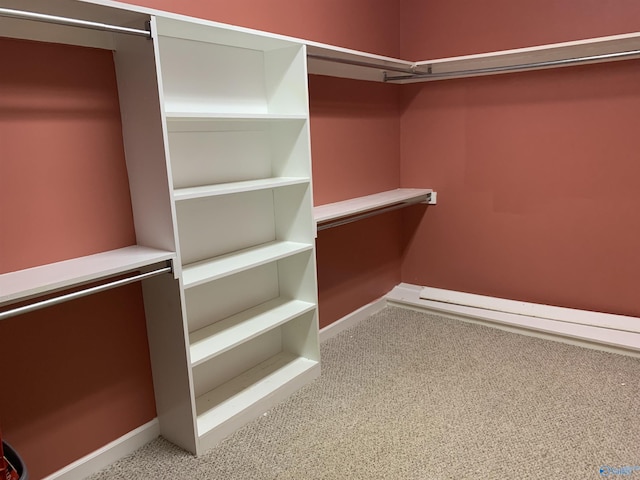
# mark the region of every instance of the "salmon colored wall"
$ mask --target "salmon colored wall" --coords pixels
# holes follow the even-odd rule
[[[309,81],[314,193],[314,202],[317,206],[399,187],[399,164],[400,134],[399,110],[400,86],[310,75]],[[400,214],[394,213],[351,224],[320,231],[317,240],[317,252],[320,322],[323,327],[383,295],[399,282],[402,245]]]
[[[2,148],[2,160],[0,164],[0,214],[3,220],[0,235],[0,273],[6,272],[135,244],[135,236],[124,154],[115,74],[111,51],[100,50],[0,38],[0,63],[11,68],[4,68],[0,80],[0,144]]]
[[[137,283],[51,307],[0,322],[0,337],[2,341],[2,375],[3,393],[0,397],[0,419],[4,436],[21,455],[27,466],[31,479],[39,479],[52,473],[150,421],[156,416],[141,290]]]
[[[414,61],[486,52],[583,39],[587,38],[640,31],[640,3],[636,0],[579,0],[538,0],[524,1],[502,0],[446,0],[435,1],[413,0],[400,0],[401,21],[400,36],[400,57]]]
[[[412,85],[403,89],[401,182],[403,186],[430,186],[438,191],[438,206],[428,208],[423,220],[409,213],[404,218],[408,245],[403,262],[402,280],[406,282],[526,301],[639,316],[640,310],[637,300],[637,273],[640,269],[637,247],[640,237],[640,221],[635,209],[640,202],[638,150],[637,116],[640,106],[640,62],[636,60],[596,65]],[[403,28],[405,53],[410,50],[405,41],[412,40],[411,55],[421,57],[461,54],[640,29],[640,5],[633,1],[583,2],[578,10],[571,0],[519,3],[517,9],[502,1],[483,2],[484,14],[471,5],[476,2],[403,2],[403,7],[412,9],[412,18],[436,18],[435,25],[477,25],[469,30],[419,29],[417,20]]]
[[[125,163],[112,52],[83,48],[6,39],[0,39],[0,64],[4,65],[0,79],[0,219],[0,273],[6,272],[135,244],[135,238]],[[0,322],[3,393],[0,397],[0,419],[4,436],[23,456],[34,479],[42,478],[156,417],[144,314],[140,285],[132,285]]]
[[[126,0],[127,3],[206,19],[329,44],[395,57],[399,55],[399,37],[398,33],[400,12],[399,7],[400,0],[236,0],[232,2],[225,0]]]

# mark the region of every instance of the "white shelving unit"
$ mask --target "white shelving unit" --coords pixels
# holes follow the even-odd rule
[[[157,17],[152,21],[166,134],[174,202],[184,326],[187,348],[183,359],[189,390],[182,392],[183,417],[179,428],[162,431],[167,438],[198,454],[319,375],[317,302],[311,188],[311,173],[305,52],[304,45],[230,29],[221,29],[210,23]]]
[[[23,10],[139,28],[150,21],[153,39],[12,18],[0,18],[0,29],[5,36],[110,49],[114,54],[137,245],[0,276],[1,306],[174,259],[174,275],[162,275],[142,281],[157,409],[162,435],[193,453],[201,453],[231,432],[319,375],[319,361],[314,221],[323,224],[429,198],[431,189],[402,189],[312,208],[307,72],[349,78],[407,83],[640,57],[640,33],[636,33],[453,58],[413,62],[183,17],[106,0],[0,0],[0,7]]]

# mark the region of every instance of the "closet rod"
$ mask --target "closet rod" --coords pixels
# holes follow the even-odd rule
[[[627,51],[563,59],[502,66],[473,69],[439,73],[419,72],[410,75],[402,76],[385,76],[385,81],[389,81],[419,79],[434,79],[474,75],[479,74],[505,72],[517,70],[522,70],[560,66],[566,66],[595,61],[617,59],[627,57],[640,55],[640,49]],[[432,69],[432,65],[421,65],[416,68],[422,68],[426,67]]]
[[[162,274],[172,272],[172,266],[166,266],[166,267],[128,277],[99,285],[37,302],[8,310],[0,312],[0,320],[2,320],[15,316],[58,304],[125,285],[139,281]]]
[[[411,74],[415,73],[413,67],[405,67],[407,68],[390,66],[384,64],[339,58],[323,55],[307,53],[307,57],[313,59],[331,62],[351,65],[385,70],[398,72]]]
[[[317,225],[317,231],[319,231],[351,223],[385,213],[405,208],[414,205],[427,202],[430,199],[431,195],[430,193],[423,196],[397,204],[367,212],[332,221],[330,221]]]
[[[0,16],[30,20],[78,27],[104,31],[142,36],[151,38],[151,32],[147,30],[143,30],[119,26],[84,20],[75,19],[64,17],[17,10],[0,8]]]

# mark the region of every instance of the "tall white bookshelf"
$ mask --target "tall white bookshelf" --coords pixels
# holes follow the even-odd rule
[[[175,419],[160,424],[164,437],[199,454],[319,375],[319,352],[306,62],[305,45],[231,29],[219,28],[205,22],[156,17],[152,21],[166,147],[175,216],[175,226],[184,339],[186,343],[183,359],[176,359],[175,365],[184,364],[189,388],[173,404],[182,406],[176,410],[167,405],[167,414]],[[160,380],[168,391],[170,382]],[[156,396],[163,397],[162,387]]]

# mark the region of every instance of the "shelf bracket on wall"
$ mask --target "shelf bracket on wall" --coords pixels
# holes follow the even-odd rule
[[[26,313],[55,305],[72,300],[98,293],[111,289],[147,279],[165,273],[171,273],[173,269],[170,261],[166,261],[166,266],[150,271],[140,273],[116,280],[91,287],[39,301],[11,309],[0,312],[0,320],[2,320]]]
[[[4,8],[0,8],[0,17],[5,17],[44,22],[56,24],[90,29],[110,32],[141,36],[152,38],[149,30],[138,29],[114,25],[91,21],[38,13]]]

